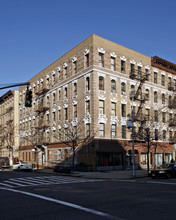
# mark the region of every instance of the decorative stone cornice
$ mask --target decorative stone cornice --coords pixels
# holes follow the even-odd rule
[[[105,114],[99,114],[98,121],[99,124],[102,123],[106,124],[107,120],[107,118]]]

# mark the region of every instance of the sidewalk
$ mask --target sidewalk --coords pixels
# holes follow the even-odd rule
[[[147,177],[147,171],[145,170],[135,170],[135,177],[132,176],[132,170],[123,170],[115,171],[97,172],[81,172],[75,171],[74,174],[70,174],[62,173],[53,172],[53,169],[46,168],[44,169],[35,170],[34,172],[37,172],[50,174],[54,174],[62,176],[68,176],[84,178],[95,179],[114,179],[121,180],[130,179],[143,178]]]

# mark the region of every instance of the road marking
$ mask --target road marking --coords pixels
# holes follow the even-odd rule
[[[76,183],[93,182],[98,181],[102,181],[100,180],[94,180],[86,179],[82,179],[67,177],[49,176],[44,176],[40,177],[27,177],[15,178],[11,178],[2,182],[2,184],[0,181],[0,185],[14,188],[19,187],[24,187],[31,186],[42,185],[63,184]]]
[[[109,219],[120,220],[124,220],[124,219],[116,217],[106,213],[92,209],[88,208],[82,206],[67,202],[60,200],[55,199],[40,195],[32,193],[19,190],[12,189],[3,187],[0,187],[0,189],[1,189],[14,192],[17,193],[23,194],[29,196],[34,197],[45,200],[59,204],[66,206],[83,211],[100,216],[105,217]]]
[[[8,184],[2,183],[0,183],[0,185],[6,186],[9,187],[14,187]]]
[[[3,182],[8,183],[19,186],[25,186],[25,185],[18,183],[15,182],[15,183],[11,181],[5,181]]]
[[[164,185],[176,185],[176,183],[172,182],[166,182],[152,181],[145,181],[148,183],[163,184]]]

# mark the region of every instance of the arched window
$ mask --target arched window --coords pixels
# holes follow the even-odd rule
[[[111,92],[114,93],[116,92],[116,81],[115,80],[111,80]]]
[[[158,95],[156,91],[154,93],[154,103],[157,103],[158,101]]]
[[[104,90],[104,77],[100,76],[99,79],[99,90]]]
[[[126,85],[123,81],[121,84],[121,94],[124,95],[125,95],[126,89]]]

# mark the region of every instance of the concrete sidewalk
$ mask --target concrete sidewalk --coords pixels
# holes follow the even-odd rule
[[[50,174],[54,174],[62,176],[66,176],[79,177],[93,179],[117,179],[121,180],[128,179],[145,178],[149,176],[147,176],[147,171],[145,170],[135,170],[135,177],[132,176],[132,170],[124,170],[114,171],[96,172],[81,172],[75,171],[74,174],[70,173],[72,174],[61,173],[53,172],[53,169],[49,168],[44,168],[46,169],[42,169],[34,170],[34,172],[37,172]]]

